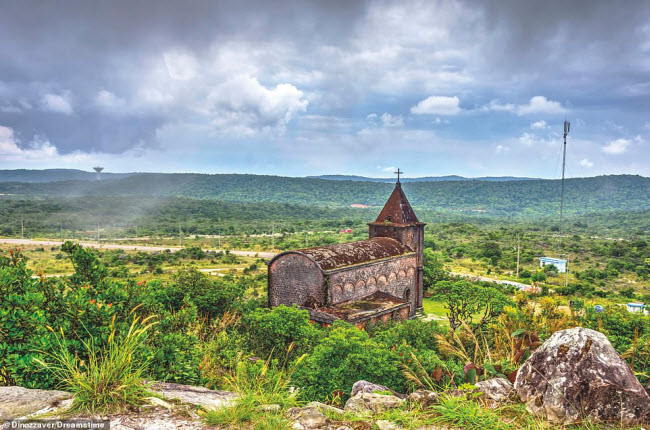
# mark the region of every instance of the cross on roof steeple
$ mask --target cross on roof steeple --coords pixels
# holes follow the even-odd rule
[[[393,173],[397,174],[397,183],[400,183],[400,174],[401,174],[405,173],[398,168],[396,172]]]

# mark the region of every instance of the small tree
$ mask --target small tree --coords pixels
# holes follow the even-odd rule
[[[424,248],[423,281],[425,291],[426,290],[432,289],[437,282],[448,280],[449,278],[449,272],[444,267],[443,263],[433,251],[431,248]]]
[[[497,316],[502,312],[505,306],[512,304],[511,300],[500,291],[495,288],[472,283],[464,280],[455,282],[443,281],[436,284],[435,292],[437,297],[444,302],[451,329],[455,330],[463,324],[470,324],[473,320],[473,316],[479,316],[479,325],[489,324]]]

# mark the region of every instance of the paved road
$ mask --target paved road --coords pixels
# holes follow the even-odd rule
[[[81,246],[102,249],[115,249],[134,250],[148,252],[160,252],[168,249],[174,251],[181,249],[182,248],[171,246],[157,246],[135,245],[111,244],[106,243],[80,242]],[[31,245],[54,246],[61,246],[63,242],[57,241],[22,239],[6,239],[0,239],[0,243],[19,245]],[[271,258],[277,254],[268,252],[258,252],[248,251],[230,250],[231,254],[250,257]],[[223,251],[216,249],[204,249],[204,251]]]

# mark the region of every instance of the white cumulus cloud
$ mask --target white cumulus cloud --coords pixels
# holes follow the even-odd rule
[[[124,108],[126,104],[125,100],[106,90],[100,90],[96,95],[94,99],[95,104],[101,109],[107,111],[112,112]]]
[[[402,116],[400,115],[396,115],[394,116],[388,113],[385,113],[381,115],[381,120],[383,125],[387,127],[400,127],[404,125],[404,120]]]
[[[579,165],[583,167],[589,168],[593,167],[594,163],[589,160],[590,159],[585,158],[581,160],[580,159]]]
[[[5,126],[0,126],[0,160],[7,161],[35,160],[44,159],[49,159],[58,155],[56,148],[49,141],[42,139],[36,139],[26,148],[19,147],[15,138],[13,129]]]
[[[629,139],[619,138],[602,147],[601,149],[604,153],[612,155],[618,155],[626,152],[631,142]]]
[[[566,113],[567,109],[559,102],[547,99],[545,96],[533,96],[527,104],[516,105],[511,103],[504,104],[497,100],[493,100],[481,109],[483,110],[490,111],[511,112],[521,116],[531,114],[555,114]],[[541,123],[539,121],[533,124]]]
[[[73,114],[73,109],[68,94],[57,94],[50,93],[43,95],[41,101],[41,106],[43,110],[58,113],[69,115]]]
[[[438,96],[432,96],[420,101],[417,105],[413,106],[410,110],[412,114],[421,115],[429,114],[430,115],[457,115],[461,110],[459,106],[459,101],[458,97]]]
[[[541,120],[539,121],[538,121],[531,123],[530,127],[533,129],[544,129],[548,127],[548,125],[545,120]]]
[[[268,88],[262,85],[255,77],[240,76],[229,80],[213,90],[208,97],[213,125],[220,131],[243,135],[250,135],[260,131],[275,127],[282,128],[299,112],[305,111],[309,103],[303,96],[303,92],[292,85],[287,83],[279,84],[272,88]]]
[[[536,96],[531,98],[528,104],[519,106],[517,112],[520,115],[543,113],[553,114],[564,113],[567,111],[559,102],[550,100],[543,96]]]

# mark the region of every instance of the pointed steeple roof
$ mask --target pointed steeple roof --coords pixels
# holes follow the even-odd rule
[[[375,223],[380,223],[389,222],[395,224],[401,224],[420,223],[412,208],[406,196],[401,187],[401,183],[398,180],[392,193],[376,220]]]

